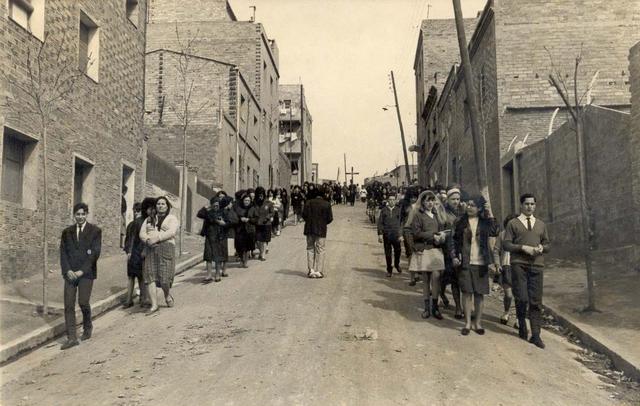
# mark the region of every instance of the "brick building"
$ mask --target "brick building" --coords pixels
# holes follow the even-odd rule
[[[519,145],[525,141],[530,144],[542,139],[548,134],[551,118],[557,107],[561,111],[551,128],[556,129],[567,117],[562,101],[548,82],[548,74],[554,69],[572,75],[575,58],[582,48],[583,59],[579,79],[579,94],[584,93],[595,71],[600,71],[590,95],[594,104],[623,111],[629,111],[629,73],[626,61],[629,47],[636,41],[640,26],[640,0],[589,1],[534,0],[523,3],[498,0],[490,0],[476,21],[474,30],[467,32],[474,82],[480,100],[481,128],[486,138],[486,156],[488,164],[489,188],[496,214],[500,216],[515,210],[515,203],[506,189],[511,181],[513,168],[501,164],[508,160],[510,146]],[[423,96],[424,105],[418,105],[419,126],[418,131],[420,174],[421,183],[459,183],[472,192],[476,187],[471,132],[462,73],[456,66],[452,66],[442,89],[432,86],[427,89],[417,82],[418,101]],[[428,58],[431,44],[422,45],[422,52],[417,58]],[[450,38],[450,47],[457,50],[457,38],[453,34]],[[434,75],[427,69],[418,72],[426,79]],[[427,24],[425,33],[421,33],[421,39],[429,37]],[[435,53],[442,44],[434,43]]]
[[[125,196],[129,208],[142,194],[144,182],[144,144],[142,126],[144,87],[144,65],[146,1],[92,0],[73,2],[62,0],[36,0],[28,2],[9,0],[0,3],[0,29],[3,33],[0,47],[2,102],[0,106],[0,124],[3,130],[0,208],[0,274],[4,281],[27,276],[42,270],[43,183],[42,178],[43,148],[38,116],[32,113],[33,100],[25,92],[30,82],[27,72],[27,50],[34,57],[44,42],[41,72],[46,88],[52,89],[57,73],[64,71],[63,79],[71,72],[78,76],[73,91],[61,99],[47,132],[48,196],[47,240],[51,268],[57,268],[59,236],[63,228],[72,223],[72,205],[81,200],[89,204],[89,220],[103,228],[102,248],[105,255],[120,252],[121,194],[124,184],[129,188]]]
[[[279,122],[279,139],[280,151],[284,153],[288,158],[291,164],[292,180],[293,184],[301,185],[306,181],[311,182],[313,174],[312,153],[312,117],[306,102],[303,85],[280,85],[279,93],[280,97]]]
[[[628,148],[630,154],[632,180],[631,185],[631,199],[632,203],[636,209],[633,215],[632,224],[636,241],[635,242],[635,264],[640,264],[640,236],[636,230],[640,230],[640,42],[637,42],[631,49],[629,55],[631,99],[632,108],[631,106],[630,143]]]
[[[406,172],[407,173],[405,165],[400,165],[395,168],[381,175],[376,175],[364,179],[364,186],[376,181],[383,183],[388,183],[394,186],[398,187],[411,185],[412,184],[411,180],[407,180]],[[409,170],[411,175],[411,179],[416,179],[417,177],[418,168],[417,165],[409,165]]]
[[[246,132],[252,133],[246,145],[240,139],[237,149],[231,151],[231,158],[223,163],[214,163],[214,157],[209,158],[209,164],[222,168],[234,161],[238,188],[260,184],[271,188],[277,180],[276,171],[279,164],[278,137],[278,86],[279,74],[278,49],[274,40],[269,39],[262,25],[251,21],[238,21],[226,0],[216,0],[188,2],[180,2],[173,0],[156,0],[150,4],[147,34],[147,52],[151,53],[159,50],[179,52],[191,41],[191,54],[204,60],[217,61],[221,75],[216,78],[211,67],[211,76],[202,79],[198,84],[203,90],[208,89],[212,96],[219,96],[216,89],[221,88],[223,106],[232,99],[225,96],[234,93],[234,85],[241,87],[246,86],[246,94],[239,95],[238,107],[244,102],[249,115],[248,119],[241,113],[236,125],[241,133]],[[197,164],[199,174],[212,178],[213,183],[225,183],[222,179],[215,179],[216,168],[207,168],[201,159]],[[235,84],[228,76],[234,76],[223,67],[226,63],[238,68],[240,75]],[[207,141],[192,142],[203,144],[210,144],[211,132]],[[229,117],[232,118],[232,106],[228,105]],[[224,144],[227,140],[219,139],[216,144]],[[152,148],[156,148],[158,143],[152,139]]]

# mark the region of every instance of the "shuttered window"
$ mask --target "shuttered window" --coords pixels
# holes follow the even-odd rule
[[[6,133],[3,138],[2,165],[2,176],[1,193],[2,199],[11,202],[21,204],[23,199],[24,158],[25,152],[25,142],[22,141]]]

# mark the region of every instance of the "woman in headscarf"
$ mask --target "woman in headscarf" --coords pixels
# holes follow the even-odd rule
[[[245,193],[239,197],[238,201],[233,208],[236,218],[234,246],[240,258],[241,262],[243,268],[247,268],[249,256],[251,252],[255,247],[255,225],[251,223],[250,212],[253,205],[250,196]]]
[[[257,187],[255,193],[255,199],[253,207],[250,210],[249,214],[251,221],[256,227],[256,240],[258,248],[260,252],[259,257],[260,261],[265,261],[266,259],[265,255],[268,248],[268,244],[271,240],[272,226],[274,215],[274,211],[273,204],[267,200],[265,189],[262,187]]]
[[[295,185],[293,189],[291,196],[291,204],[293,209],[294,215],[294,226],[301,220],[302,211],[304,205],[305,197],[299,186]]]
[[[424,296],[425,309],[422,314],[422,318],[428,318],[432,315],[439,320],[443,318],[438,307],[438,299],[440,284],[440,275],[444,268],[444,255],[441,248],[445,242],[445,235],[442,231],[445,219],[441,218],[435,207],[437,196],[432,191],[423,191],[418,198],[419,209],[413,213],[413,218],[411,222],[411,228],[414,244],[414,252],[411,258],[409,270],[422,273],[424,288]]]
[[[126,300],[123,307],[128,308],[133,306],[133,297],[135,281],[137,278],[140,291],[140,306],[144,307],[148,305],[148,301],[146,298],[146,288],[143,278],[144,256],[143,254],[145,243],[139,238],[140,230],[146,218],[153,214],[155,210],[155,198],[146,198],[140,203],[134,203],[134,220],[127,227],[127,232],[124,249],[127,254],[127,268],[128,284]]]
[[[205,237],[203,258],[206,264],[206,276],[203,283],[217,282],[221,282],[221,276],[227,276],[223,266],[228,260],[228,245],[227,241],[228,235],[228,231],[232,224],[227,211],[223,208],[221,203],[227,199],[226,195],[221,197],[217,196],[210,198],[210,206],[201,208],[197,213],[197,217],[203,219],[203,228]],[[212,276],[212,269],[215,265],[215,276]]]
[[[286,224],[286,221],[288,217],[290,204],[288,192],[285,186],[280,191],[280,197],[282,204],[282,205],[281,228],[284,228]]]
[[[416,212],[419,208],[419,204],[417,203],[418,195],[417,189],[412,187],[413,188],[408,189],[401,203],[402,213],[401,221],[403,225],[403,239],[406,257],[410,261],[414,249],[413,246],[413,237],[411,231],[411,223]],[[409,272],[410,276],[410,286],[415,286],[419,278],[418,277],[416,272]]]
[[[146,218],[140,230],[139,238],[146,244],[146,252],[143,275],[148,291],[148,296],[152,302],[148,314],[158,312],[157,293],[157,287],[161,288],[164,294],[167,307],[173,307],[175,301],[170,292],[175,274],[175,237],[179,228],[179,220],[170,212],[172,206],[168,199],[163,196],[156,199],[155,214]]]
[[[454,266],[462,266],[458,280],[462,294],[462,301],[465,317],[465,326],[461,331],[462,335],[468,335],[471,329],[481,336],[486,332],[482,327],[482,320],[484,304],[484,295],[489,294],[489,272],[488,268],[494,261],[488,238],[498,236],[498,227],[489,205],[482,196],[471,196],[467,199],[466,212],[456,224],[453,236],[453,244],[450,248],[450,253]],[[475,313],[473,324],[471,319],[472,305]]]

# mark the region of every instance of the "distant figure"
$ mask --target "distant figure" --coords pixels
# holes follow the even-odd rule
[[[229,215],[230,212],[224,209],[223,205],[229,198],[225,196],[219,197],[215,196],[210,199],[210,205],[206,207],[202,207],[197,213],[197,217],[203,219],[203,229],[205,238],[203,258],[206,264],[206,276],[203,283],[208,283],[213,281],[217,282],[221,282],[221,276],[225,277],[228,276],[224,268],[225,264],[228,260],[228,231],[231,227],[233,222]],[[212,275],[212,269],[215,264],[215,275]]]
[[[327,234],[327,225],[331,223],[333,219],[331,204],[324,199],[322,193],[316,189],[310,189],[309,194],[309,200],[305,203],[302,215],[305,221],[304,230],[304,234],[306,238],[308,274],[308,278],[324,278],[324,273],[325,242]]]
[[[94,280],[97,278],[97,262],[100,255],[102,232],[100,228],[86,221],[89,212],[88,205],[84,203],[77,203],[73,208],[74,219],[76,224],[68,227],[62,231],[60,246],[60,262],[62,274],[64,281],[64,304],[65,322],[67,334],[67,340],[60,349],[64,350],[79,344],[76,333],[76,324],[75,307],[76,297],[83,316],[83,333],[80,339],[87,340],[92,337],[92,328],[90,298]]]
[[[540,336],[543,284],[544,253],[549,253],[550,243],[545,223],[541,220],[534,217],[536,206],[536,199],[534,195],[526,193],[520,197],[521,213],[517,218],[511,220],[506,226],[503,243],[505,250],[511,252],[510,259],[512,274],[513,291],[516,301],[516,312],[518,320],[520,338],[526,340],[528,335],[525,319],[528,309],[531,327],[531,337],[529,342],[540,348],[546,348]]]
[[[151,198],[145,198],[142,203],[135,203],[133,207],[134,219],[127,227],[124,250],[127,254],[127,268],[128,286],[126,299],[123,308],[129,308],[133,306],[133,302],[135,283],[137,278],[140,293],[140,306],[144,307],[145,304],[146,290],[143,279],[143,271],[144,259],[143,255],[144,247],[144,243],[140,240],[139,235],[140,229],[146,218],[153,213],[155,204],[155,199]]]
[[[120,239],[120,248],[124,248],[125,244],[126,232],[127,225],[126,220],[127,204],[125,196],[129,188],[125,185],[122,186],[121,207],[121,216]]]

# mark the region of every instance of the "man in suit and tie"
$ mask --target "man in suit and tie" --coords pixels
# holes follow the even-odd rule
[[[97,276],[97,261],[100,255],[101,247],[101,228],[87,222],[88,206],[84,203],[77,203],[73,208],[75,224],[63,230],[61,237],[60,250],[60,261],[62,274],[64,281],[64,295],[65,321],[68,341],[62,345],[61,349],[67,349],[77,345],[75,308],[76,296],[83,315],[83,333],[80,339],[85,340],[91,339],[92,329],[90,299],[93,283]]]

